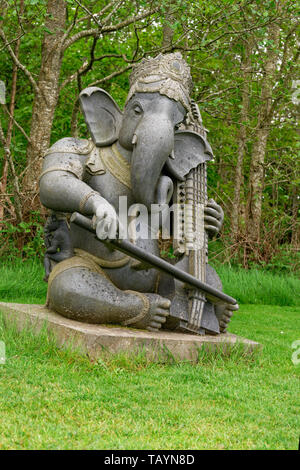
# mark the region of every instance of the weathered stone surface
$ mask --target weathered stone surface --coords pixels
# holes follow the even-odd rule
[[[51,213],[44,228],[46,253],[44,258],[45,278],[48,282],[48,298],[52,309],[77,321],[88,323],[116,323],[150,331],[159,331],[161,326],[172,331],[177,328],[187,333],[218,334],[226,330],[234,311],[238,309],[237,301],[223,292],[221,281],[217,273],[207,261],[208,238],[220,232],[225,212],[207,193],[207,165],[213,156],[199,108],[190,95],[192,80],[190,68],[180,53],[176,52],[146,59],[136,64],[130,78],[130,88],[123,113],[112,97],[102,88],[88,87],[81,91],[78,99],[91,139],[64,138],[55,143],[46,153],[39,181],[39,193],[41,202]],[[163,252],[172,248],[175,254],[164,259]],[[122,229],[117,239],[115,232],[121,221]],[[163,236],[162,245],[157,236],[159,229]],[[109,244],[101,242],[109,237]],[[71,213],[70,224],[66,216]]]
[[[239,343],[244,346],[246,352],[250,354],[256,349],[262,347],[259,343],[228,333],[215,336],[201,336],[178,333],[167,331],[152,332],[141,330],[112,326],[88,324],[70,320],[61,316],[42,305],[7,303],[0,302],[0,311],[3,315],[6,322],[14,323],[20,329],[30,326],[37,334],[46,323],[48,331],[53,333],[59,347],[69,344],[73,348],[79,349],[94,359],[100,356],[105,351],[112,353],[126,352],[133,354],[138,351],[143,350],[148,358],[154,361],[159,359],[165,360],[173,356],[176,360],[196,362],[200,348],[216,349],[229,349]]]

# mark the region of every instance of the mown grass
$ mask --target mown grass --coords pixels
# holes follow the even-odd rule
[[[0,323],[0,339],[6,343],[6,363],[0,367],[0,448],[7,449],[295,449],[299,446],[300,404],[299,390],[300,366],[292,363],[292,343],[300,338],[300,308],[293,306],[242,305],[239,313],[234,316],[229,331],[262,343],[264,347],[261,353],[245,358],[237,348],[230,357],[219,354],[201,354],[199,365],[181,364],[149,364],[143,356],[107,356],[96,362],[69,350],[59,350],[45,332],[36,338],[31,331],[18,332],[13,328]],[[1,277],[1,300],[13,300],[26,301],[26,295],[40,303],[43,293],[34,281],[37,271],[32,268],[26,282],[25,270],[15,274],[15,279],[23,275],[23,285],[3,299],[3,286]]]
[[[223,265],[217,265],[216,269],[222,281],[225,292],[237,299],[238,303],[243,304],[257,304],[288,306],[295,306],[300,305],[300,280],[294,276],[289,276],[262,271],[255,269],[247,271]],[[38,262],[33,262],[17,260],[13,263],[2,263],[0,266],[0,301],[24,303],[44,303],[46,297],[47,285],[42,279],[44,274],[42,265]]]

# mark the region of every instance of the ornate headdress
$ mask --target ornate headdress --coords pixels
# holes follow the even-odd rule
[[[144,59],[134,67],[130,77],[130,89],[126,104],[136,92],[146,93],[150,92],[152,93],[157,92],[181,103],[189,113],[191,109],[189,96],[193,86],[192,80],[189,67],[182,57],[180,53],[165,54],[167,55],[159,54],[156,58]]]

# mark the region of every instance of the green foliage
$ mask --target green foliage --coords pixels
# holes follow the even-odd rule
[[[300,268],[300,252],[288,243],[286,243],[276,247],[268,257],[268,261],[261,260],[260,262],[249,260],[247,270],[257,270],[261,269],[265,271],[271,271],[275,274],[299,276]],[[237,246],[233,249],[231,240],[227,239],[223,236],[209,242],[209,255],[210,263],[217,266],[222,265],[229,266],[235,268],[245,269],[243,257],[244,257],[244,246]]]
[[[43,219],[41,215],[38,211],[31,211],[28,222],[21,222],[18,224],[13,224],[9,222],[3,221],[0,233],[1,237],[2,245],[0,248],[0,262],[3,261],[13,260],[20,257],[24,259],[29,259],[33,260],[37,258],[42,258],[45,250],[44,240]]]
[[[299,272],[300,268],[300,252],[295,250],[291,249],[289,245],[282,245],[279,249],[277,253],[272,257],[270,261],[265,267],[266,269],[278,272],[282,272],[283,274],[290,275],[290,273],[295,273],[296,276]]]
[[[295,271],[294,253],[297,228],[295,194],[299,180],[299,161],[297,123],[298,105],[293,102],[293,81],[298,78],[298,62],[294,59],[297,48],[297,29],[291,34],[298,12],[297,4],[291,0],[284,2],[282,15],[278,11],[278,2],[272,2],[226,0],[222,2],[206,2],[201,0],[153,2],[163,7],[161,12],[127,27],[101,36],[97,42],[94,52],[96,60],[90,70],[77,80],[77,72],[91,56],[92,37],[83,38],[70,46],[64,53],[59,81],[61,88],[52,127],[51,144],[63,137],[70,136],[75,131],[79,137],[88,137],[86,125],[80,112],[76,110],[78,93],[85,87],[94,84],[111,93],[119,106],[123,108],[129,86],[129,70],[113,78],[105,80],[113,73],[124,68],[130,60],[140,60],[142,56],[156,55],[162,42],[164,24],[170,24],[174,33],[173,42],[183,54],[191,67],[194,85],[193,97],[199,104],[205,127],[209,129],[209,140],[215,153],[215,161],[209,164],[208,173],[209,195],[222,205],[225,211],[225,224],[221,241],[226,248],[233,244],[230,221],[235,184],[235,172],[239,142],[238,137],[241,124],[246,126],[246,150],[242,167],[241,206],[239,225],[239,252],[237,256],[235,244],[230,250],[231,262],[252,266],[250,250],[244,250],[247,234],[246,218],[251,154],[256,145],[256,135],[261,106],[261,92],[264,81],[265,64],[274,43],[268,38],[268,24],[274,21],[280,25],[281,43],[277,61],[281,66],[272,86],[272,99],[276,111],[272,120],[265,158],[261,234],[261,244],[255,248],[255,263],[265,268],[288,271],[290,260]],[[24,32],[21,38],[19,59],[37,80],[39,75],[43,38],[52,32],[45,27],[47,1],[27,1],[22,20]],[[5,210],[5,230],[2,234],[3,242],[0,248],[0,256],[37,256],[42,248],[41,229],[37,226],[32,226],[33,243],[29,239],[29,226],[17,227],[8,210]],[[29,136],[34,95],[31,85],[20,69],[18,73],[16,106],[14,117]],[[68,0],[66,30],[75,24],[70,36],[96,26],[83,9],[73,0]],[[1,13],[1,26],[13,47],[19,26],[18,2],[5,2],[5,11]],[[18,128],[14,127],[11,150],[17,173],[21,178],[27,163],[27,140]],[[243,59],[246,53],[246,43],[253,39],[255,45],[250,58],[249,116],[241,123],[243,78]],[[150,5],[147,1],[134,2],[125,1],[112,15],[108,22],[116,24],[138,14]],[[6,48],[0,44],[1,79],[5,82],[9,106],[13,65]],[[95,14],[108,4],[102,0],[90,2],[83,0],[82,4]],[[8,124],[7,114],[1,109],[0,119],[5,132]],[[12,194],[14,189],[10,172],[7,193]],[[0,145],[0,176],[3,170],[3,149]],[[294,241],[293,251],[284,249]],[[73,117],[76,129],[70,126]]]

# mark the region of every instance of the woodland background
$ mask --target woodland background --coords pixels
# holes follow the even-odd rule
[[[128,79],[132,65],[145,57],[154,56],[161,52],[180,51],[191,67],[194,84],[193,97],[199,105],[205,127],[209,130],[209,139],[215,154],[215,161],[209,164],[208,175],[209,195],[223,206],[225,214],[225,224],[221,234],[210,243],[210,258],[247,268],[257,266],[275,270],[296,272],[299,268],[300,229],[298,220],[299,206],[299,126],[298,121],[300,94],[299,65],[299,4],[293,0],[263,1],[250,0],[174,1],[30,0],[0,1],[0,91],[0,261],[11,259],[41,257],[43,252],[43,225],[47,214],[40,204],[38,196],[38,181],[43,153],[56,140],[68,136],[87,137],[87,130],[79,109],[77,97],[82,88],[93,85],[103,87],[123,107],[128,89]]]

